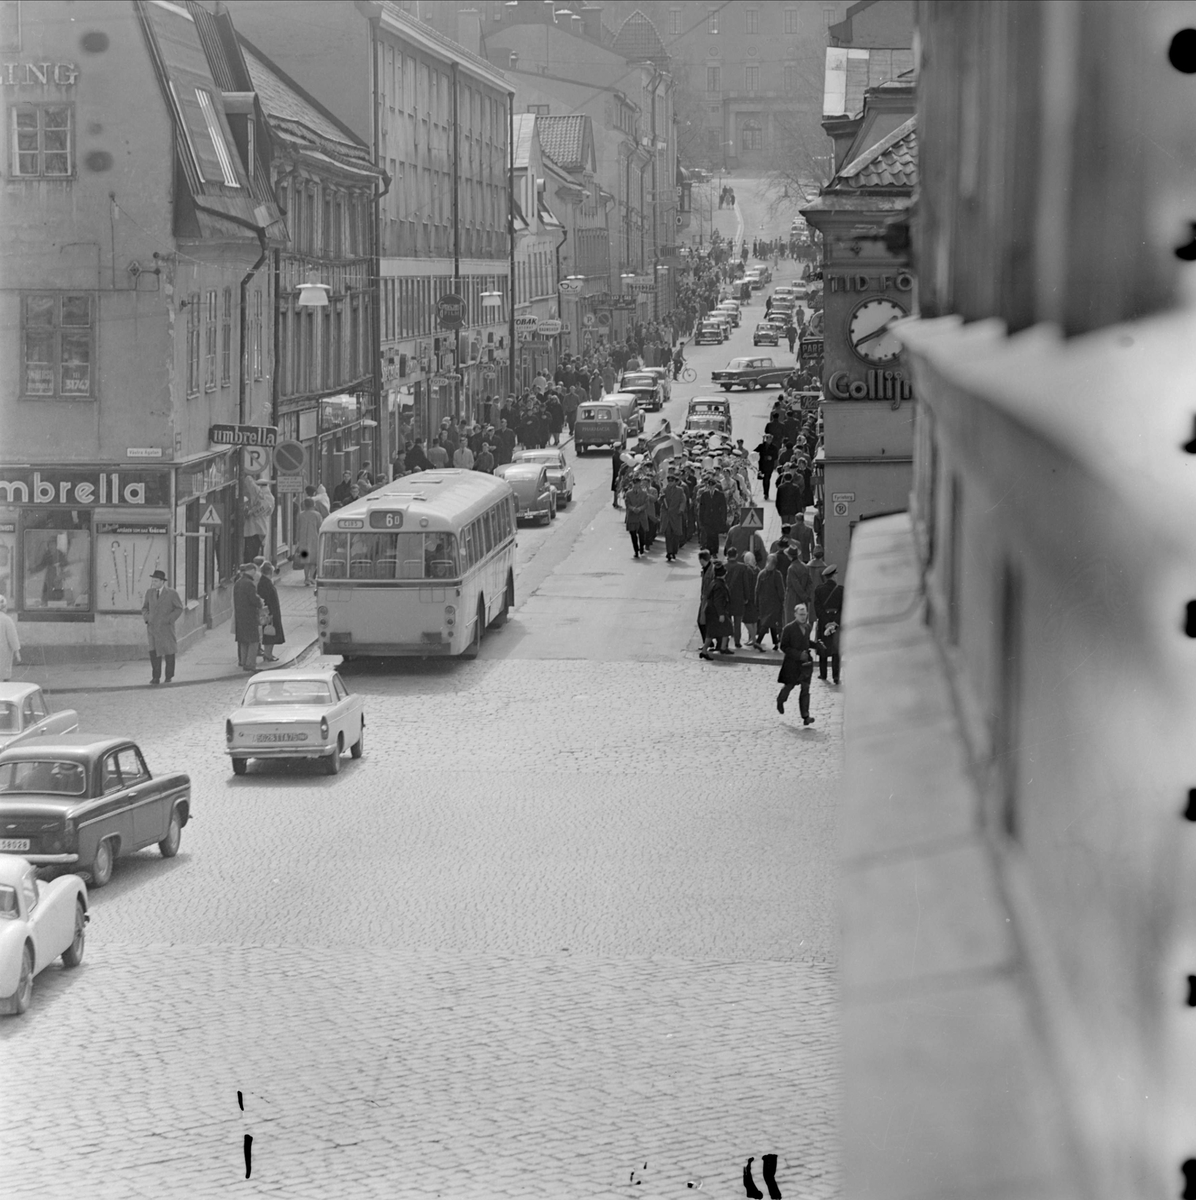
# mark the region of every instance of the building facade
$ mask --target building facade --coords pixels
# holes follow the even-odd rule
[[[237,440],[271,441],[270,249],[284,233],[268,177],[268,132],[253,94],[242,89],[235,35],[228,20],[191,5],[148,3],[5,4],[1,74],[9,138],[0,215],[7,247],[0,303],[10,345],[0,357],[0,585],[20,626],[26,662],[143,654],[142,598],[152,570],[163,569],[187,605],[177,630],[184,641],[227,615],[243,510]]]

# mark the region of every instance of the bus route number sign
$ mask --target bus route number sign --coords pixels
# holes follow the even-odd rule
[[[397,530],[403,528],[403,511],[372,511],[369,515],[369,528],[377,530]]]

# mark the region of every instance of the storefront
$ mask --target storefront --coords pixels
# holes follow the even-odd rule
[[[171,469],[131,469],[121,464],[65,467],[0,467],[0,589],[7,599],[10,614],[20,623],[26,662],[60,661],[70,657],[126,657],[130,648],[145,644],[141,604],[153,570],[171,571]]]

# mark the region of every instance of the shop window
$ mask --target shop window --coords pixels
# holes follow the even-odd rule
[[[217,293],[214,289],[207,292],[206,307],[205,351],[204,387],[206,391],[212,391],[216,387],[218,318],[217,303]]]
[[[44,511],[26,511],[22,535],[22,564],[23,572],[21,604],[24,611],[85,611],[91,608],[90,582],[92,574],[92,536],[89,510],[52,509]]]
[[[17,104],[10,108],[11,175],[20,178],[68,178],[73,176],[73,105],[53,104]]]
[[[70,399],[89,399],[94,397],[93,364],[95,360],[95,301],[91,295],[62,293],[24,294],[22,306],[22,365],[23,395],[30,398],[59,397]]]
[[[232,291],[230,287],[223,288],[221,319],[221,387],[230,386],[231,378],[232,311]]]
[[[94,574],[95,610],[112,612],[139,612],[154,570],[168,570],[169,549],[168,524],[164,521],[142,521],[130,522],[101,518],[94,521],[95,544],[97,548]]]

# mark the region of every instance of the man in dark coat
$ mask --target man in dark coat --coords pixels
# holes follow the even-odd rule
[[[698,492],[698,523],[700,534],[700,545],[717,557],[721,535],[727,531],[728,521],[727,498],[722,488],[711,483]]]
[[[801,488],[790,473],[785,472],[780,477],[776,491],[775,501],[778,514],[783,524],[792,525],[799,511],[802,497]]]
[[[735,648],[741,648],[742,625],[747,624],[748,640],[755,643],[755,594],[756,572],[742,561],[735,546],[729,545],[726,550],[726,582],[730,597],[730,615]]]
[[[666,538],[666,561],[674,561],[684,540],[688,494],[679,481],[676,473],[671,470],[668,474],[668,481],[661,496],[660,511],[660,528]]]
[[[785,579],[785,596],[783,624],[788,624],[793,618],[793,614],[799,605],[805,606],[809,613],[814,601],[814,582],[808,566],[802,560],[800,556],[788,567]]]
[[[262,645],[261,658],[267,662],[277,662],[277,658],[273,653],[273,646],[285,643],[285,634],[282,621],[279,597],[274,582],[275,569],[271,563],[265,561],[262,565],[257,586],[257,593],[268,614],[268,621],[262,633]]]
[[[494,435],[495,443],[495,458],[498,465],[510,463],[516,442],[516,436],[514,432],[504,418],[500,423],[500,427]]]
[[[805,605],[798,605],[794,618],[782,631],[780,645],[784,657],[777,679],[782,685],[776,701],[777,711],[783,714],[785,703],[794,687],[799,687],[799,710],[805,726],[811,725],[815,721],[809,714],[810,686],[813,670],[813,654],[808,623],[808,612]]]
[[[808,562],[811,557],[815,540],[813,531],[805,522],[805,512],[799,510],[796,514],[790,530],[790,540],[796,542],[798,546],[800,559],[804,562]]]
[[[343,471],[341,482],[336,485],[331,496],[333,510],[339,508],[350,502],[352,498],[353,476],[352,471]]]
[[[837,580],[837,566],[829,564],[822,569],[822,581],[815,590],[815,609],[817,616],[817,636],[820,678],[826,682],[829,661],[834,684],[839,684],[841,664],[839,645],[841,615],[844,596],[844,590]]]
[[[165,682],[169,684],[174,677],[177,647],[174,625],[185,608],[176,590],[167,586],[166,574],[158,568],[151,574],[151,583],[143,601],[142,612],[146,624],[152,675],[151,685],[159,685],[163,657],[165,661]]]
[[[611,456],[612,466],[612,476],[611,487],[613,498],[613,507],[620,508],[619,500],[620,482],[624,464],[622,460],[623,451],[621,445],[615,444],[612,448]]]
[[[262,604],[257,591],[257,570],[253,563],[241,564],[238,577],[233,588],[233,629],[238,648],[239,666],[246,671],[255,671],[260,637]]]
[[[758,459],[758,467],[763,486],[763,493],[765,501],[769,499],[769,491],[773,473],[776,467],[777,455],[777,448],[771,434],[765,433],[761,442],[755,449]]]

